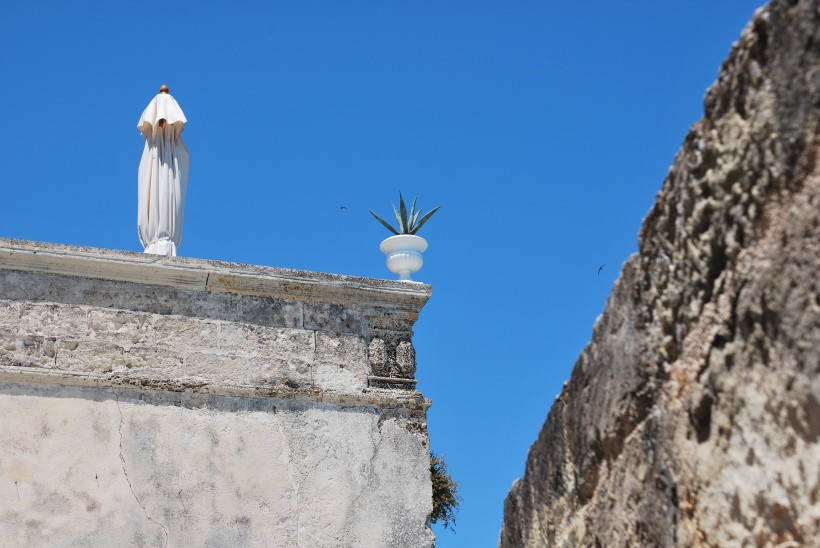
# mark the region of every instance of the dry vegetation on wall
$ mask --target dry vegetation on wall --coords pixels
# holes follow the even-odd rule
[[[458,492],[458,484],[451,477],[443,455],[436,455],[431,451],[431,462],[430,467],[433,497],[433,510],[430,521],[434,524],[440,521],[446,529],[455,530],[457,510],[462,499]]]

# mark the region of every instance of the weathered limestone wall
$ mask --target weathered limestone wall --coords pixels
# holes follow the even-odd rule
[[[705,117],[691,128],[640,233],[638,254],[628,259],[592,335],[528,456],[525,475],[514,484],[506,500],[500,546],[820,546],[820,261],[820,0],[776,0],[755,14],[705,97]]]
[[[430,546],[434,540],[425,520],[432,510],[426,413],[429,402],[414,390],[415,357],[411,341],[413,324],[430,293],[430,286],[203,261],[0,239],[0,502],[0,538],[15,545],[268,546]]]

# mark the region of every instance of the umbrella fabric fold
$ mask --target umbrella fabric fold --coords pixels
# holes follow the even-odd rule
[[[187,120],[178,104],[169,93],[160,93],[151,102],[143,113],[137,126],[146,141],[138,171],[138,230],[140,241],[147,252],[175,257],[182,240],[185,203],[189,169],[189,155],[181,134]]]

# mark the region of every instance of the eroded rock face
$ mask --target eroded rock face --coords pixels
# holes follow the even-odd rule
[[[820,138],[820,3],[816,0],[776,0],[755,14],[705,97],[705,117],[691,129],[642,228],[638,253],[627,261],[592,335],[528,456],[525,476],[516,482],[506,500],[500,546],[820,546],[820,298]]]

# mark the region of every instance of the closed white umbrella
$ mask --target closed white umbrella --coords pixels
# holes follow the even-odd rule
[[[143,113],[137,127],[145,139],[145,146],[139,167],[138,182],[138,227],[139,237],[146,253],[175,256],[182,241],[185,203],[189,169],[189,155],[181,134],[187,119],[175,99],[169,94],[167,86],[163,85]]]

